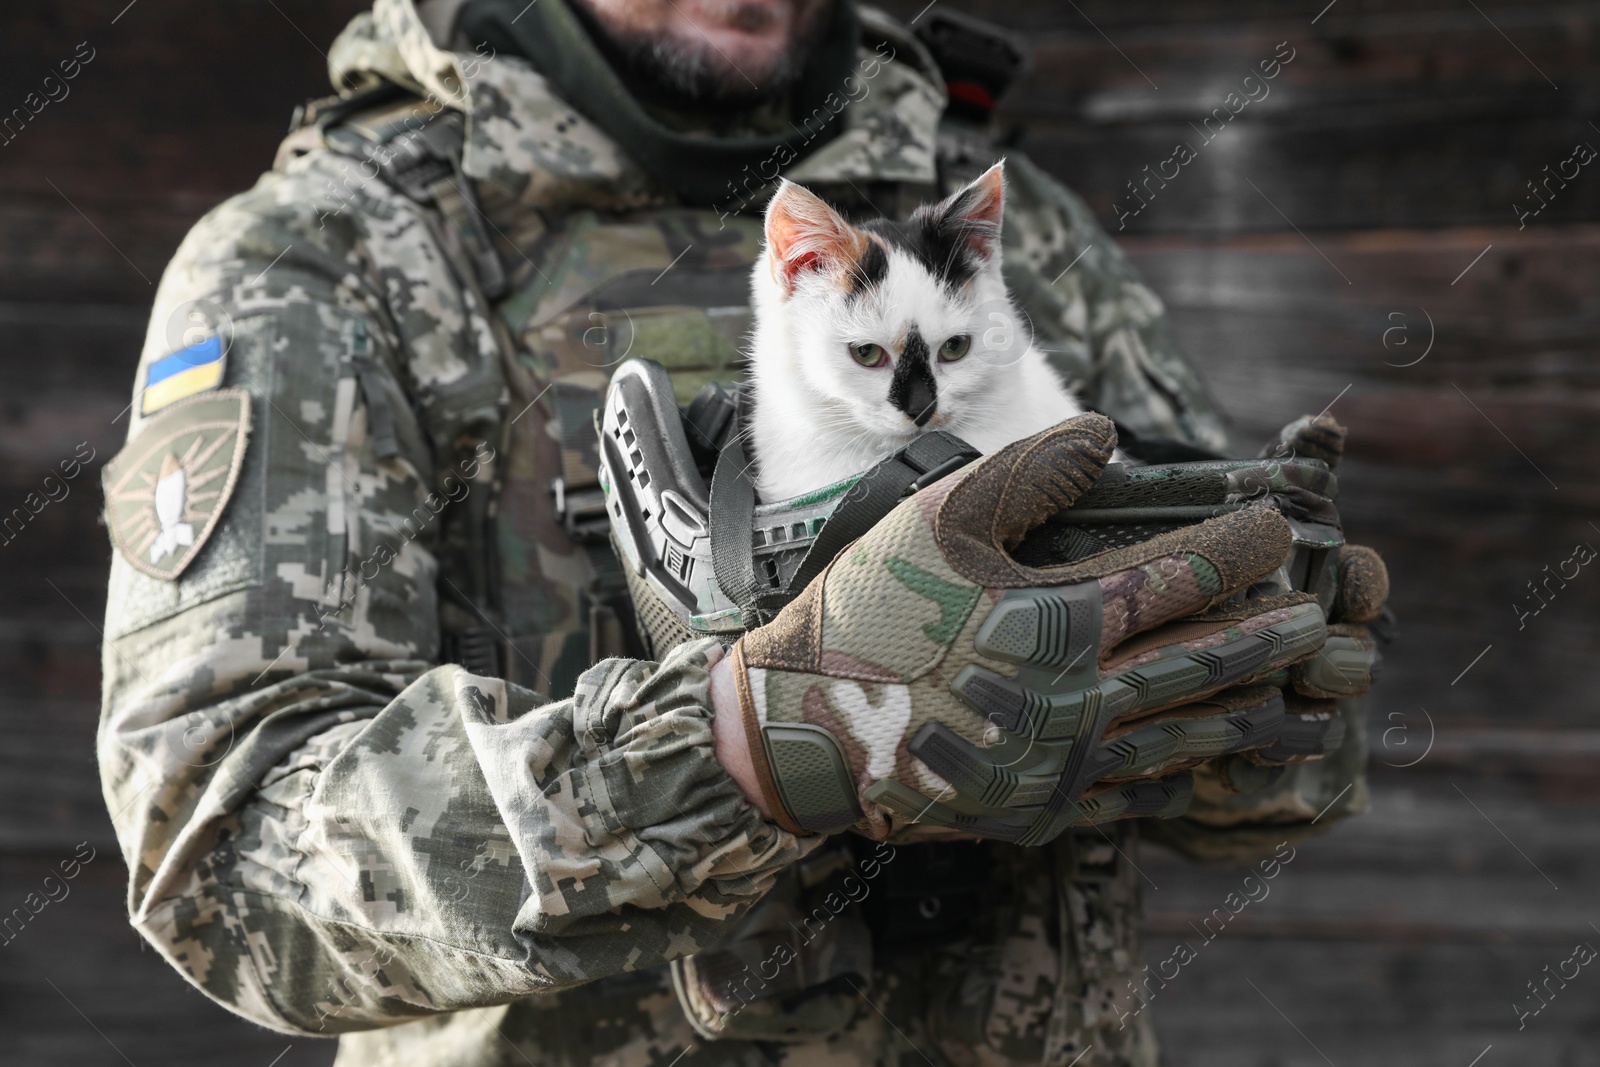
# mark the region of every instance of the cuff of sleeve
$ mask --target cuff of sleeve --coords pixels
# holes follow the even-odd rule
[[[640,663],[614,677],[611,685],[584,706],[592,723],[585,739],[595,745],[581,760],[582,791],[593,803],[579,806],[589,839],[597,844],[608,838],[627,849],[660,896],[628,902],[655,908],[692,897],[713,909],[747,902],[765,892],[780,869],[807,851],[787,828],[774,827],[748,802],[716,758],[711,723],[709,670],[725,653],[718,640],[688,642],[673,650],[652,673]]]
[[[705,918],[723,918],[765,894],[782,868],[809,851],[812,845],[765,820],[715,758],[709,699],[709,669],[725,654],[718,640],[683,643],[657,664],[609,659],[584,673],[570,704],[517,706],[525,692],[511,693],[508,721],[489,718],[469,724],[468,732],[497,804],[520,851],[533,890],[517,924],[546,934],[625,906],[658,910],[681,902]],[[463,673],[457,686],[513,688]],[[492,715],[497,700],[478,701]]]

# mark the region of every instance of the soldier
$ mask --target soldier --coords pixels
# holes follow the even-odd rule
[[[993,628],[1006,588],[1040,585],[1072,591],[1091,616],[1088,673],[1066,664],[1049,699],[1110,706],[1125,636],[1168,618],[1192,618],[1162,657],[1255,631],[1281,633],[1300,655],[1323,638],[1325,607],[1361,649],[1384,587],[1376,563],[1346,560],[1347,587],[1332,607],[1292,599],[1245,613],[1204,612],[1287,551],[1283,521],[1267,511],[1066,570],[1029,571],[1003,551],[1037,515],[1066,505],[1094,481],[1114,439],[1107,420],[1089,415],[906,502],[858,543],[864,585],[835,570],[730,652],[709,638],[661,650],[659,663],[626,657],[632,630],[624,580],[604,539],[592,418],[609,373],[623,358],[648,355],[667,364],[682,398],[735,373],[763,200],[780,171],[847,209],[898,214],[954,188],[998,157],[982,122],[1015,61],[1005,37],[956,18],[924,38],[851,0],[376,0],[329,53],[337,96],[303,112],[270,174],[213,211],[188,234],[161,283],[137,379],[128,445],[106,469],[111,567],[100,744],[103,784],[131,874],[133,924],[194,985],[233,1011],[273,1029],[302,1035],[341,1035],[338,1063],[383,1064],[1156,1063],[1140,977],[1140,830],[1209,860],[1257,859],[1366,804],[1358,701],[1337,705],[1350,735],[1333,756],[1295,764],[1252,792],[1209,764],[1194,771],[1193,805],[1061,833],[1080,801],[1109,816],[1189,804],[1188,781],[1083,769],[1106,721],[1085,711],[1051,822],[1023,819],[1009,799],[969,825],[994,842],[911,843],[932,812],[976,811],[959,774],[949,790],[905,751],[914,726],[933,723],[971,740],[975,713],[950,694],[963,666],[995,680],[1002,705],[1031,652],[1002,648]],[[1159,303],[1081,202],[1013,151],[1004,241],[1008,281],[1060,367],[1131,436],[1220,450],[1225,435],[1191,368],[1176,353]],[[769,761],[761,730],[776,723],[811,729],[878,793],[837,797],[859,829],[887,841],[824,833],[783,761]],[[1196,706],[1215,720],[1281,703],[1282,671]],[[933,673],[889,663],[897,653],[938,663]],[[1221,686],[1177,688],[1162,706]]]

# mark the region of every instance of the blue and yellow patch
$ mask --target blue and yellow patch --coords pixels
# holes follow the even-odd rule
[[[214,335],[155,361],[148,366],[142,395],[141,414],[148,415],[180,399],[220,386],[223,376],[225,350],[220,336]]]

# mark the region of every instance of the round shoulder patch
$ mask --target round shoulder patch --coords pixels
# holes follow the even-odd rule
[[[250,397],[246,391],[234,389],[206,393],[175,402],[144,422],[138,434],[106,466],[104,476],[108,526],[117,549],[132,566],[158,579],[175,580],[198,554],[215,527],[236,485],[250,429]]]

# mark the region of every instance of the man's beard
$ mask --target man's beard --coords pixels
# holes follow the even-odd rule
[[[805,13],[793,41],[768,70],[746,74],[704,37],[694,44],[664,38],[658,33],[609,24],[596,16],[582,0],[572,5],[629,81],[664,92],[674,104],[719,104],[735,108],[753,107],[785,95],[798,83],[828,27],[834,2],[818,3]],[[756,29],[771,16],[768,10],[730,0],[735,28]]]

